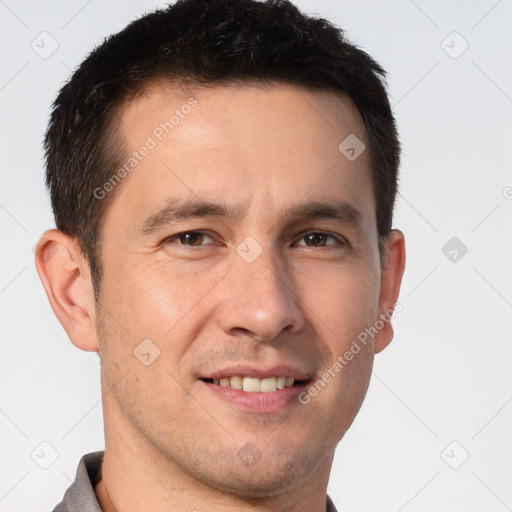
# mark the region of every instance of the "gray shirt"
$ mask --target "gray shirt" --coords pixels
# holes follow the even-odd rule
[[[63,500],[54,508],[53,512],[103,512],[98,503],[95,493],[94,488],[101,478],[101,468],[103,459],[104,451],[98,451],[84,455],[79,462],[75,480],[71,486],[66,490]],[[328,495],[326,498],[326,512],[337,512]]]

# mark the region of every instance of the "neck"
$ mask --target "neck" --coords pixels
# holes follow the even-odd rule
[[[157,451],[155,447],[144,441],[141,437],[121,415],[111,400],[104,404],[105,434],[105,454],[103,460],[101,481],[96,485],[95,490],[99,504],[104,512],[133,512],[143,510],[152,510],[152,512],[217,512],[245,510],[250,507],[253,512],[268,512],[279,510],[286,512],[302,512],[306,510],[314,512],[326,512],[326,492],[334,451],[328,453],[312,473],[299,482],[292,483],[284,489],[267,496],[245,496],[213,484],[204,482],[190,474],[170,458]]]

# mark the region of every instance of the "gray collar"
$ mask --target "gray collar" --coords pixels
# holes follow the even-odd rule
[[[66,491],[62,501],[54,508],[53,512],[102,512],[95,494],[94,487],[100,479],[104,451],[97,451],[83,456],[80,460],[76,474],[75,481]]]

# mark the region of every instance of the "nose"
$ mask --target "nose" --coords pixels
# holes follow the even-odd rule
[[[264,250],[260,256],[253,262],[249,263],[238,257],[223,283],[222,303],[219,307],[219,324],[223,331],[232,336],[241,335],[252,337],[256,341],[269,341],[274,339],[286,328],[290,333],[300,331],[304,324],[304,317],[299,307],[300,303],[292,288],[284,262],[268,250]]]

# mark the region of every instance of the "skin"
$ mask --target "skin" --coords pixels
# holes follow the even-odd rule
[[[353,421],[367,392],[374,355],[386,347],[394,335],[390,322],[305,406],[296,402],[272,414],[242,412],[207,389],[198,376],[225,363],[248,362],[256,364],[285,362],[297,365],[317,380],[365,329],[396,304],[405,263],[404,236],[396,229],[387,238],[385,270],[380,266],[375,210],[368,150],[350,162],[337,147],[351,133],[367,144],[363,123],[353,103],[345,96],[282,85],[269,87],[243,85],[194,90],[197,105],[122,181],[104,220],[102,255],[103,274],[98,304],[94,302],[88,263],[76,242],[57,230],[45,231],[36,250],[36,266],[54,312],[77,348],[100,352],[106,446],[102,480],[95,489],[104,511],[253,510],[324,511],[327,485],[335,448]],[[154,84],[144,94],[124,105],[120,112],[126,153],[137,150],[153,130],[192,95],[162,84]],[[233,219],[203,218],[163,226],[150,235],[138,233],[146,218],[163,207],[169,196],[211,198],[246,207],[243,214]],[[329,219],[306,220],[293,224],[281,213],[300,202],[328,197],[357,207],[363,217],[360,229]],[[147,367],[134,356],[134,349],[147,337],[159,348],[161,354]],[[249,265],[235,250],[250,235],[264,251]],[[248,468],[236,454],[249,441],[262,457]],[[194,244],[170,236],[193,230],[207,233]],[[315,245],[301,234],[312,231],[330,234]]]

